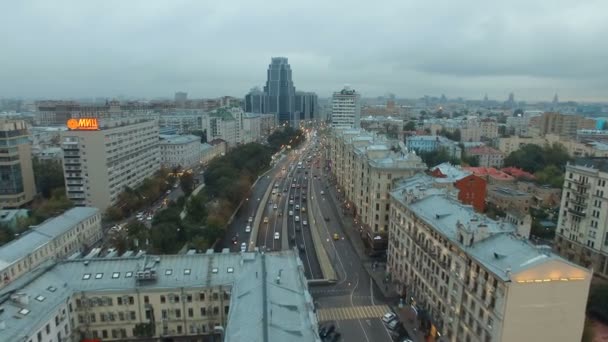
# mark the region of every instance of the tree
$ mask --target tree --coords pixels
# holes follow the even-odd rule
[[[178,251],[180,247],[178,235],[178,231],[180,228],[178,225],[172,222],[163,222],[153,226],[150,235],[150,239],[155,251],[159,253],[166,254],[172,254]]]
[[[43,197],[47,199],[51,198],[52,191],[55,189],[64,187],[64,177],[62,164],[60,161],[52,160],[42,160],[38,158],[33,158],[33,168],[37,190],[41,193]]]
[[[403,130],[406,131],[415,131],[417,127],[417,126],[415,121],[409,121],[403,126]]]
[[[193,191],[194,187],[194,179],[192,173],[188,172],[185,172],[181,175],[180,180],[180,186],[184,193],[188,196]]]
[[[571,159],[564,147],[560,143],[556,143],[550,146],[546,146],[542,147],[538,145],[532,144],[525,145],[521,148],[513,152],[507,156],[504,161],[505,166],[513,166],[518,167],[528,172],[535,173],[543,169],[548,166],[552,165],[562,170],[567,162]]]
[[[7,226],[1,223],[0,228],[0,246],[5,244],[11,241],[15,238],[14,232]]]
[[[430,167],[446,162],[449,162],[453,164],[460,164],[460,160],[451,156],[448,151],[445,147],[441,147],[436,150],[427,152],[420,152],[418,153],[422,160]]]
[[[608,321],[608,284],[599,284],[591,287],[587,303],[587,311],[592,315],[596,317],[604,322]]]
[[[121,209],[114,206],[109,206],[106,210],[104,214],[104,218],[109,221],[114,222],[121,220],[124,216]]]

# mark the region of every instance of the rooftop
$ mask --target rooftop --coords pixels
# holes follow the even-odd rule
[[[294,250],[262,254],[254,253],[215,253],[183,255],[142,255],[138,257],[121,257],[78,259],[63,261],[41,272],[34,278],[26,282],[14,282],[0,292],[0,304],[6,311],[1,314],[6,326],[1,335],[7,340],[19,340],[26,331],[36,331],[40,325],[52,318],[52,314],[74,294],[84,292],[106,293],[155,289],[204,288],[231,285],[231,308],[226,329],[226,341],[318,341],[316,334],[317,321],[312,309],[313,305],[303,273],[301,262]],[[156,281],[137,281],[137,272],[145,268],[156,271]],[[17,292],[22,293],[30,298],[25,304],[11,300],[10,295]],[[275,282],[280,271],[280,283]]]
[[[450,182],[452,183],[457,181],[472,174],[472,171],[464,170],[462,167],[453,165],[447,161],[432,168],[431,167],[431,171],[435,171],[438,170],[444,177],[439,177],[436,181]]]
[[[493,192],[500,195],[504,196],[519,197],[529,197],[532,195],[531,194],[513,189],[504,187],[490,187],[487,192]]]
[[[165,144],[178,145],[192,143],[196,142],[200,142],[200,137],[193,135],[163,135],[165,136],[161,136],[161,144]]]
[[[500,151],[488,146],[476,146],[478,147],[474,147],[467,149],[467,153],[473,155],[492,154],[503,154]]]
[[[465,205],[450,197],[445,189],[431,189],[415,194],[409,193],[406,188],[399,188],[391,193],[392,197],[403,204],[417,216],[486,268],[504,281],[510,280],[510,276],[542,263],[552,260],[559,260],[568,264],[568,262],[548,250],[536,247],[527,240],[516,235],[516,227],[510,223],[503,221],[494,221],[482,214],[476,213],[471,206]],[[460,232],[465,232],[471,235],[474,242],[468,243],[459,239]]]
[[[509,181],[514,180],[514,177],[510,175],[495,168],[479,167],[464,167],[463,169],[471,172],[480,177],[487,176],[491,177],[498,180]]]
[[[595,169],[604,172],[608,172],[608,158],[577,158],[571,165],[575,165],[581,167],[585,167]]]
[[[96,208],[88,207],[75,207],[56,217],[50,219],[37,226],[33,226],[18,238],[0,247],[0,270],[21,259],[42,246],[68,231],[81,222],[95,215],[100,211]]]

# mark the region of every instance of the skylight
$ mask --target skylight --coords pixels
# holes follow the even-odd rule
[[[234,268],[232,267],[228,267],[227,270],[228,273],[233,273],[234,272]]]
[[[190,275],[191,273],[191,269],[184,269],[184,275]]]
[[[130,271],[125,273],[125,278],[131,278],[133,276],[133,272]]]
[[[120,274],[120,272],[114,272],[112,275],[112,279],[116,279],[119,278]]]
[[[84,274],[82,279],[85,280],[86,280],[90,279],[91,275],[90,273],[85,273],[87,274]]]
[[[53,286],[50,286],[46,289],[51,292],[55,292],[57,289],[57,288]]]
[[[212,267],[212,273],[218,273],[218,268],[214,267],[213,269]]]
[[[35,297],[36,300],[40,302],[44,301],[44,300],[47,298],[41,295],[37,295],[39,296]]]
[[[102,279],[103,275],[103,273],[98,273],[95,275],[95,279]]]
[[[22,309],[19,312],[19,314],[24,315],[24,316],[29,314],[30,312],[31,311],[25,308]]]
[[[165,271],[165,275],[170,276],[168,275],[172,275],[172,269],[166,269]]]

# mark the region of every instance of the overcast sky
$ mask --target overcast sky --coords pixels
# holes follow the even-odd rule
[[[123,0],[113,1],[7,0],[0,3],[0,97],[45,97],[49,98],[101,96],[172,97],[175,91],[186,90],[191,98],[212,97],[224,95],[243,96],[251,87],[264,84],[271,56],[287,56],[291,65],[297,90],[315,91],[324,98],[347,83],[366,96],[378,96],[391,92],[402,98],[429,95],[481,99],[486,92],[492,98],[503,100],[513,91],[517,100],[550,100],[557,91],[561,100],[608,100],[608,1],[536,0],[489,1],[485,0],[351,1],[326,0],[190,1]]]

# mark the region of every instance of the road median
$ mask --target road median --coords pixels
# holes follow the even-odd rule
[[[319,232],[320,224],[317,224],[313,210],[320,214],[316,217],[322,217],[320,208],[318,203],[315,199],[314,192],[312,185],[312,178],[309,176],[308,186],[310,198],[310,202],[312,202],[312,206],[309,206],[309,210],[307,211],[309,220],[309,228],[311,231],[312,238],[316,253],[324,280],[330,282],[335,282],[337,278],[336,272],[330,260]]]

